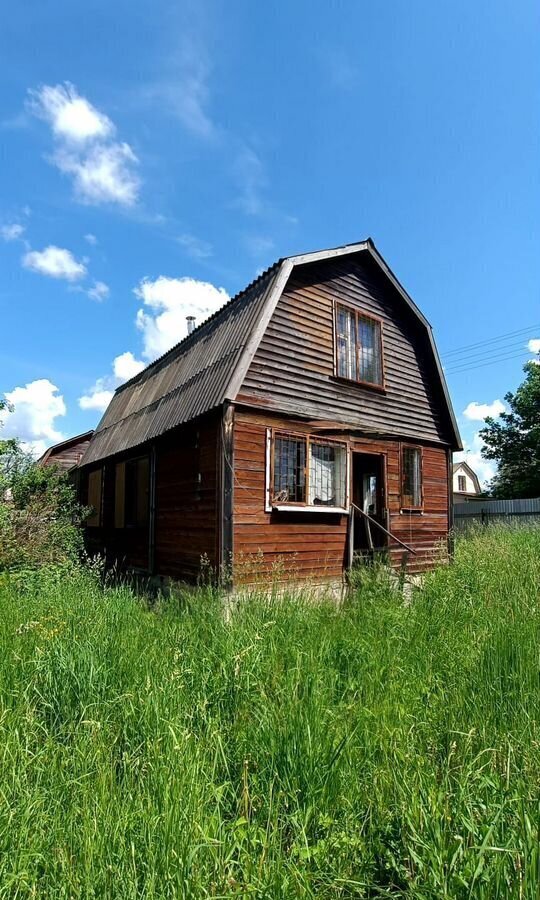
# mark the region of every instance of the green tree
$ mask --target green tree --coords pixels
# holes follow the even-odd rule
[[[81,525],[87,512],[77,502],[75,490],[66,473],[53,466],[39,466],[16,438],[0,439],[0,570],[75,562],[79,557],[83,547]],[[11,411],[6,401],[0,400],[0,412]]]
[[[485,445],[482,453],[485,458],[496,461],[498,465],[498,471],[490,486],[493,496],[500,498],[527,498],[540,496],[540,363],[540,356],[538,362],[530,361],[524,366],[525,378],[515,393],[508,393],[504,398],[510,409],[502,413],[497,421],[490,417],[485,419],[486,425],[480,432]]]

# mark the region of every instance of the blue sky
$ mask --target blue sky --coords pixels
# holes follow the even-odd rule
[[[478,417],[520,382],[529,341],[540,341],[539,274],[540,8],[535,0],[434,3],[430,0],[267,4],[218,0],[191,2],[93,0],[83,5],[60,0],[31,1],[4,9],[0,41],[3,77],[0,83],[0,304],[1,308],[0,387],[16,405],[4,428],[41,447],[55,439],[93,427],[113,387],[183,336],[186,313],[193,307],[201,319],[278,257],[371,237],[433,325],[456,410],[473,462],[479,464]],[[520,333],[446,357],[445,353],[512,332]]]

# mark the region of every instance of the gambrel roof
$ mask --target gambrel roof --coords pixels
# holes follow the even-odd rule
[[[369,254],[398,292],[426,332],[447,411],[454,449],[461,449],[461,443],[445,380],[429,323],[400,284],[376,249],[371,239],[354,244],[280,259],[173,348],[117,390],[98,426],[81,465],[86,465],[140,445],[200,415],[236,398],[257,348],[293,269],[310,263],[356,254]]]

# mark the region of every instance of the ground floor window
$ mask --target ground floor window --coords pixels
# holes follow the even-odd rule
[[[422,475],[422,451],[420,447],[402,446],[402,453],[401,467],[402,473],[402,486],[401,507],[404,509],[421,509],[423,500]]]
[[[87,505],[91,511],[86,521],[86,525],[90,527],[99,527],[101,523],[102,495],[102,469],[100,468],[90,472],[88,476],[88,486]]]
[[[345,508],[347,493],[346,477],[347,471],[347,446],[336,442],[324,441],[301,435],[277,433],[274,436],[271,459],[272,465],[270,493],[271,506],[283,505]]]
[[[149,512],[149,456],[145,456],[117,463],[115,470],[115,528],[127,528],[144,527],[148,524]]]

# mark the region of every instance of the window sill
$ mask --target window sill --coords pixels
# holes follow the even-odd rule
[[[342,384],[352,385],[362,389],[365,389],[376,392],[380,394],[385,394],[387,393],[385,385],[380,385],[364,381],[348,378],[334,374],[332,377],[334,381],[336,381]]]
[[[419,508],[400,508],[400,515],[405,515],[403,514],[418,516],[424,516],[424,510]]]
[[[342,507],[331,507],[322,505],[300,506],[281,504],[270,506],[270,511],[286,512],[318,513],[348,515],[350,510]]]

